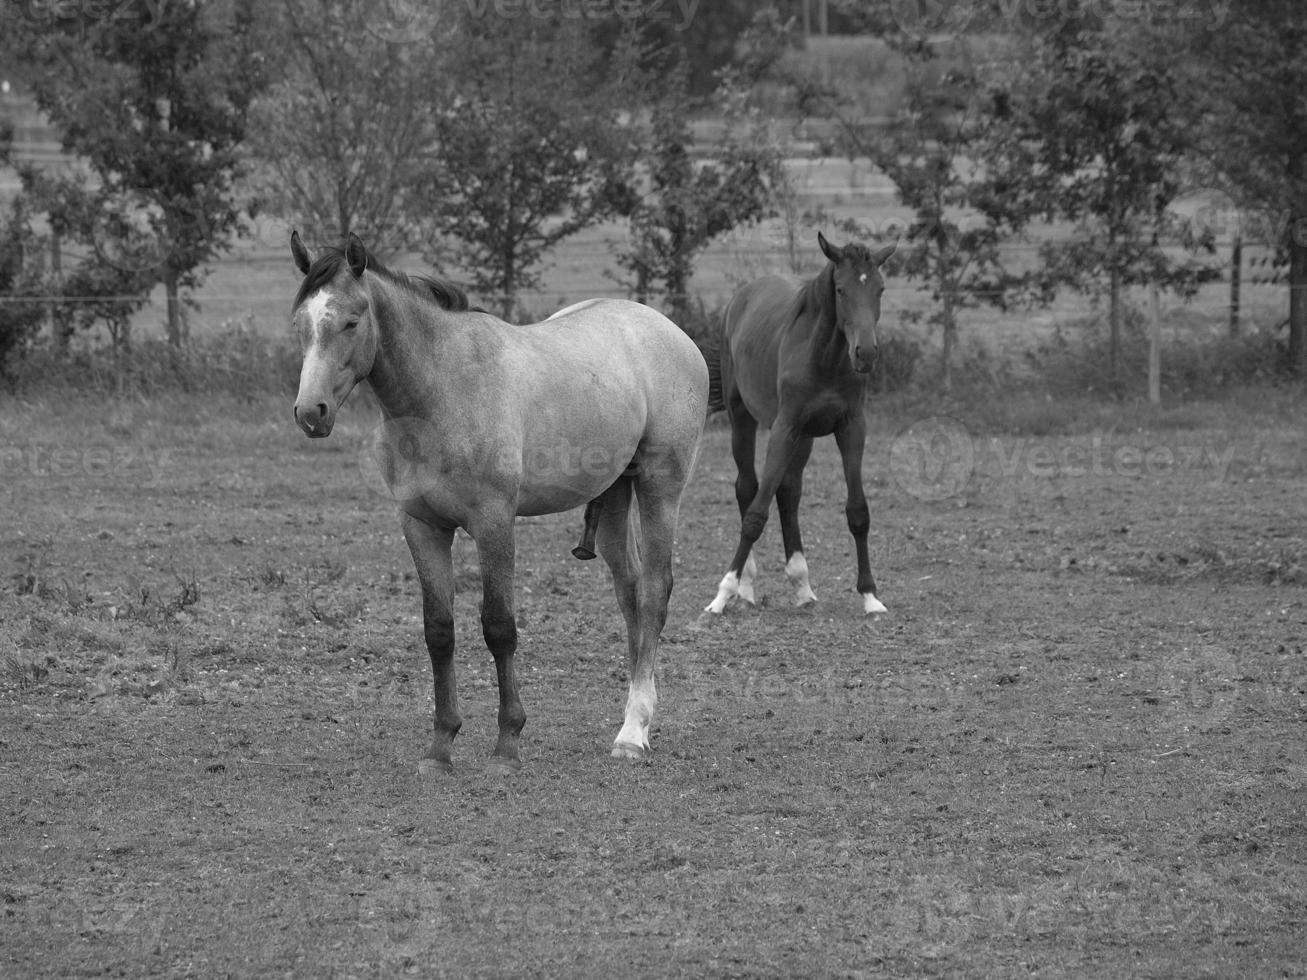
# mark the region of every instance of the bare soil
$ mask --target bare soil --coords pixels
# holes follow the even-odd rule
[[[1027,437],[976,431],[970,415],[900,407],[877,415],[866,461],[874,568],[890,615],[871,622],[860,616],[834,445],[819,444],[808,473],[803,519],[818,605],[791,609],[774,526],[762,540],[761,605],[701,622],[738,533],[726,430],[713,425],[683,509],[673,606],[660,661],[661,714],[651,761],[631,766],[608,758],[625,699],[624,637],[603,564],[570,558],[580,514],[521,522],[518,578],[523,699],[528,712],[521,772],[507,779],[483,764],[494,744],[494,669],[477,630],[475,548],[461,543],[458,627],[464,724],[452,777],[418,777],[430,722],[430,678],[411,567],[390,505],[370,489],[358,466],[371,415],[356,407],[327,442],[310,442],[295,432],[286,403],[11,401],[0,405],[4,577],[0,582],[0,972],[7,976],[940,977],[1271,977],[1300,975],[1307,922],[1307,593],[1307,475],[1299,399],[1268,391],[1226,403],[1097,416],[1067,434]]]

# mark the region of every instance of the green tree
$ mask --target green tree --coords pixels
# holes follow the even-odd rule
[[[904,232],[907,243],[896,268],[908,277],[921,280],[937,305],[927,319],[941,331],[940,384],[949,391],[961,310],[985,304],[1004,307],[1027,280],[1007,270],[1001,245],[1022,233],[1036,213],[1019,185],[1031,166],[1024,143],[1013,136],[1003,95],[988,88],[961,39],[926,40],[897,36],[893,45],[904,61],[906,81],[903,105],[884,130],[872,129],[855,120],[844,119],[843,144],[849,156],[866,156],[893,181],[899,201],[912,209],[913,217]],[[940,56],[943,44],[953,49]]]
[[[466,271],[476,289],[495,297],[504,317],[515,316],[519,290],[539,285],[539,264],[556,243],[617,212],[626,203],[635,146],[629,108],[637,102],[634,72],[604,75],[599,69],[601,59],[582,22],[489,14],[465,19],[451,45],[449,73],[457,82],[453,99],[440,110],[434,126],[439,157],[430,166],[421,191],[429,213],[458,245],[451,257]],[[639,60],[633,57],[615,61],[630,70]]]
[[[276,77],[252,107],[248,146],[255,164],[253,185],[263,209],[287,218],[316,237],[326,239],[357,231],[381,254],[433,241],[430,223],[410,193],[433,165],[435,118],[445,103],[438,38],[442,23],[415,6],[411,18],[394,19],[395,8],[369,0],[286,0],[270,7],[271,30],[283,55],[275,67]]]
[[[42,249],[53,257],[44,280],[44,292],[51,298],[52,334],[57,347],[63,349],[76,329],[104,325],[109,332],[116,354],[126,352],[130,347],[131,318],[148,303],[150,289],[154,284],[151,257],[155,242],[135,225],[132,215],[114,212],[112,199],[79,172],[47,173],[28,165],[19,169],[26,205],[43,216],[50,235],[41,241]],[[79,257],[74,267],[66,271],[61,264],[64,248],[75,245]],[[106,252],[105,243],[112,243],[112,252]]]
[[[1186,259],[1172,259],[1162,248],[1166,209],[1181,189],[1180,176],[1186,155],[1192,150],[1191,129],[1176,107],[1183,101],[1169,62],[1151,56],[1138,41],[1135,21],[1092,17],[1087,13],[1027,35],[1028,44],[1002,95],[1021,138],[1033,149],[1025,194],[1050,219],[1071,221],[1075,231],[1067,238],[1045,243],[1041,249],[1048,286],[1066,285],[1083,292],[1108,296],[1109,374],[1112,384],[1119,388],[1125,290],[1134,285],[1151,284],[1185,293],[1194,289],[1205,273]]]
[[[1188,117],[1204,158],[1225,178],[1221,185],[1236,204],[1250,213],[1270,216],[1270,241],[1288,263],[1289,314],[1287,360],[1291,372],[1307,377],[1307,100],[1307,7],[1297,0],[1242,0],[1230,5],[1220,22],[1171,25],[1161,33],[1162,50],[1183,50],[1186,101],[1196,110]]]
[[[262,7],[250,0],[210,0],[200,3],[177,0],[125,0],[110,5],[5,4],[0,23],[7,54],[22,65],[40,106],[61,133],[65,150],[87,161],[109,208],[100,226],[101,250],[110,260],[150,270],[165,289],[169,341],[182,343],[181,290],[194,288],[203,278],[203,265],[229,246],[230,236],[241,229],[241,210],[235,202],[236,184],[243,168],[240,151],[249,103],[262,84],[264,58],[259,46]],[[123,215],[153,243],[148,253],[116,249],[109,233]]]
[[[0,376],[8,376],[14,362],[39,330],[45,315],[40,298],[44,291],[40,244],[31,226],[30,217],[20,197],[9,203],[7,213],[0,214]]]
[[[711,160],[696,161],[692,156],[693,139],[689,123],[694,101],[689,94],[689,75],[684,63],[676,54],[674,66],[660,73],[661,92],[651,111],[643,158],[648,170],[639,175],[643,192],[632,191],[634,204],[629,213],[630,243],[618,256],[618,263],[632,274],[635,297],[643,303],[660,283],[672,319],[683,325],[689,322],[689,285],[697,255],[716,237],[770,213],[775,188],[784,181],[783,161],[777,143],[767,135],[768,122],[749,103],[749,93],[732,72],[724,72],[714,102],[728,124]]]

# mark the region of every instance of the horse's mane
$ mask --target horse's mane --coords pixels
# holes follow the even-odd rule
[[[801,285],[789,311],[789,322],[792,326],[807,310],[815,310],[818,315],[818,322],[824,325],[829,320],[833,321],[836,307],[835,298],[835,288],[832,263],[827,262],[821,271]]]
[[[462,312],[471,309],[466,293],[455,284],[424,275],[407,274],[387,268],[369,251],[367,257],[367,268],[392,283],[428,301],[433,301],[443,309],[454,312]],[[296,309],[308,296],[332,280],[346,261],[345,248],[338,246],[325,246],[313,261],[292,304],[292,309]]]

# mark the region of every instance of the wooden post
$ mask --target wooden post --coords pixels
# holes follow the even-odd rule
[[[1159,404],[1161,400],[1160,385],[1160,357],[1161,335],[1160,292],[1155,283],[1150,288],[1150,316],[1149,339],[1148,380],[1148,395],[1150,404]]]
[[[1240,329],[1241,285],[1242,260],[1242,235],[1236,231],[1232,244],[1230,297],[1229,310],[1229,336],[1234,339],[1239,335]]]

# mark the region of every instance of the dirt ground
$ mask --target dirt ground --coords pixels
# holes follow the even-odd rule
[[[465,723],[450,778],[417,775],[430,724],[430,678],[411,567],[390,504],[371,489],[359,466],[372,417],[359,406],[321,443],[302,438],[285,403],[9,401],[0,404],[4,579],[0,581],[0,972],[7,976],[602,977],[1272,977],[1301,975],[1307,920],[1307,567],[1307,472],[1300,398],[1256,392],[1222,403],[1092,415],[1049,436],[992,435],[965,412],[899,407],[875,417],[865,470],[873,512],[872,561],[889,614],[873,622],[861,617],[833,444],[818,444],[801,512],[818,605],[791,609],[774,525],[762,540],[761,606],[701,622],[737,536],[727,432],[712,425],[682,515],[673,603],[659,665],[660,713],[652,760],[635,766],[608,758],[625,699],[624,638],[602,563],[571,559],[579,513],[521,522],[519,542],[520,678],[527,715],[521,772],[507,779],[484,765],[495,740],[494,667],[478,635],[475,548],[460,544],[459,678]]]

